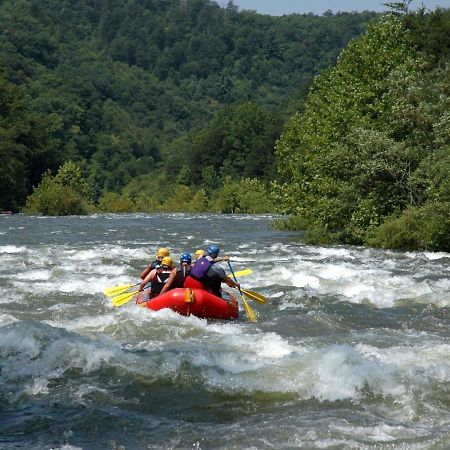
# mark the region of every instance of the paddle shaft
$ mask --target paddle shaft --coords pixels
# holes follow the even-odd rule
[[[246,311],[248,319],[251,321],[256,322],[256,316],[248,303],[245,299],[241,290],[240,286],[238,286],[238,289]],[[230,261],[228,261],[228,265],[233,276],[235,282],[237,283],[237,279],[232,267]]]
[[[247,297],[252,300],[259,303],[264,304],[266,303],[266,298],[262,295],[252,291],[245,289],[241,289],[242,293]]]

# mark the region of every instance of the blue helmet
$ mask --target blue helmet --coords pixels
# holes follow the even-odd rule
[[[187,262],[190,264],[192,259],[190,254],[186,252],[185,252],[181,254],[180,259],[180,263]]]
[[[213,257],[217,257],[220,251],[219,247],[217,245],[213,244],[208,247],[207,252],[208,255]]]

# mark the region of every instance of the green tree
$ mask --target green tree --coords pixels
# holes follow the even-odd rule
[[[226,177],[223,184],[222,188],[216,192],[210,209],[224,213],[248,213],[252,214],[269,212],[273,210],[273,206],[269,191],[266,188],[263,183],[256,179],[243,178],[236,182],[231,179],[231,177]]]
[[[302,103],[310,79],[334,62],[341,48],[364,30],[369,20],[378,17],[372,13],[327,15],[322,17],[307,15],[272,17],[240,10],[231,4],[224,8],[209,0],[166,1],[140,0],[93,2],[89,0],[61,1],[4,0],[0,2],[0,63],[5,69],[0,90],[16,90],[12,98],[5,92],[0,104],[10,99],[15,107],[2,110],[2,149],[6,161],[1,188],[1,208],[18,209],[48,168],[54,173],[68,160],[86,165],[90,192],[95,202],[107,191],[121,193],[149,178],[157,178],[142,187],[157,196],[176,180],[179,173],[186,179],[184,166],[192,171],[192,189],[205,188],[209,197],[220,185],[222,176],[258,178],[266,180],[273,176],[273,146],[284,117]],[[212,167],[216,178],[212,184],[202,173],[205,167]]]
[[[135,208],[132,200],[129,196],[125,194],[121,195],[117,193],[113,192],[106,192],[100,199],[98,205],[98,210],[104,212],[118,213],[122,213],[133,212]]]
[[[90,209],[89,200],[87,197],[87,183],[82,177],[80,168],[72,162],[68,162],[60,168],[57,174],[53,177],[49,171],[44,175],[40,184],[34,189],[32,194],[28,197],[24,212],[27,214],[40,214],[53,216],[74,215],[83,215],[88,213]]]
[[[398,75],[407,76],[414,73],[418,64],[401,20],[391,16],[370,27],[367,33],[358,40],[351,42],[340,56],[336,67],[326,71],[317,78],[308,97],[304,113],[295,115],[290,121],[277,145],[278,171],[279,177],[284,183],[275,184],[276,199],[281,211],[305,217],[312,227],[330,229],[336,232],[336,238],[346,242],[361,243],[368,228],[379,225],[387,217],[405,206],[408,202],[408,174],[417,163],[415,150],[398,141],[399,131],[391,117],[398,100],[391,87]]]

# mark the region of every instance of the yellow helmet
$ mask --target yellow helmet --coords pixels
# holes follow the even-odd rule
[[[170,253],[168,249],[166,248],[159,248],[157,252],[157,257],[165,257],[170,255]]]
[[[201,249],[197,250],[196,250],[194,254],[195,254],[196,259],[198,259],[202,256],[205,255],[205,251]]]
[[[166,256],[162,259],[161,264],[161,265],[171,267],[173,267],[173,261],[172,257],[168,256]]]

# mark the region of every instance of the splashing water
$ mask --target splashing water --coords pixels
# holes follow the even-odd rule
[[[127,214],[64,218],[0,216],[0,373],[0,448],[85,449],[110,448],[396,448],[413,449],[449,447],[450,316],[448,267],[449,253],[404,253],[354,247],[315,247],[302,245],[294,234],[269,230],[270,216],[237,216],[169,214],[161,215]],[[132,301],[117,309],[102,293],[107,286],[136,283],[144,266],[154,258],[158,246],[168,246],[176,261],[182,252],[206,247],[217,242],[223,255],[229,255],[236,270],[252,268],[253,274],[240,280],[244,286],[268,297],[267,305],[251,304],[259,318],[256,324],[247,321],[243,312],[237,321],[208,321],[194,317],[182,317],[169,310],[155,312],[135,306]]]

